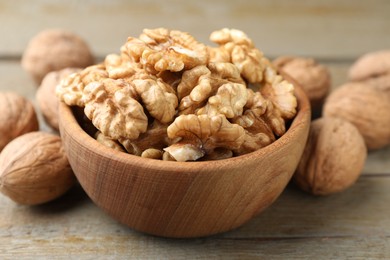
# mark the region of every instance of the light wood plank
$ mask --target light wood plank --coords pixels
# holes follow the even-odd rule
[[[303,193],[290,185],[277,202],[264,212],[245,225],[236,230],[207,238],[183,240],[158,238],[133,231],[119,224],[93,205],[80,188],[76,188],[60,199],[51,203],[36,207],[19,206],[0,195],[0,255],[2,259],[18,257],[54,257],[62,259],[69,257],[80,259],[89,259],[95,255],[104,259],[111,258],[132,257],[138,259],[162,258],[167,259],[199,258],[204,259],[216,258],[221,259],[256,258],[297,259],[323,259],[353,257],[364,259],[387,257],[390,253],[390,222],[388,214],[390,178],[381,176],[368,176],[360,179],[354,187],[344,193],[324,198],[313,197]]]
[[[327,259],[386,259],[390,254],[390,239],[386,237],[333,238],[295,239],[265,240],[238,240],[202,239],[187,241],[168,240],[157,238],[144,239],[140,238],[129,241],[127,237],[119,236],[109,236],[105,235],[96,237],[56,237],[50,240],[28,237],[16,240],[12,238],[0,238],[0,250],[2,259],[46,259]],[[3,246],[11,242],[12,246]]]
[[[16,92],[33,101],[35,98],[35,94],[37,87],[30,76],[23,70],[20,64],[19,60],[5,61],[0,59],[0,79],[1,77],[0,86],[0,91],[12,91]]]
[[[299,190],[296,186],[292,184],[288,187],[280,198],[270,208],[248,223],[237,230],[225,234],[225,237],[291,237],[345,237],[368,236],[381,236],[388,237],[390,234],[390,218],[387,217],[389,211],[387,206],[390,201],[390,195],[389,191],[390,183],[390,179],[388,175],[375,176],[371,175],[365,175],[360,177],[356,184],[344,192],[325,197],[319,197],[311,196]]]
[[[355,185],[348,190],[341,193],[326,197],[316,197],[302,192],[291,183],[281,196],[272,206],[238,229],[215,236],[221,239],[243,238],[272,239],[282,238],[335,237],[376,236],[390,237],[390,223],[388,206],[390,202],[390,194],[388,190],[390,186],[390,178],[386,176],[362,176]],[[137,237],[142,234],[133,231],[118,223],[96,206],[90,200],[80,187],[76,187],[63,197],[55,201],[39,206],[33,207],[18,205],[0,194],[0,237],[37,236],[47,239],[60,236],[83,236],[122,235],[131,238]]]
[[[363,53],[390,47],[390,2],[385,0],[359,1],[348,0],[310,1],[300,0],[296,1],[280,0],[273,1],[261,0],[228,1],[218,0],[199,0],[181,1],[175,0],[163,1],[123,0],[103,1],[81,1],[37,0],[32,4],[28,1],[10,1],[2,0],[0,4],[1,27],[0,56],[19,56],[23,51],[29,39],[41,30],[48,28],[65,28],[76,32],[86,39],[95,53],[99,56],[118,51],[128,36],[138,36],[143,28],[165,27],[189,32],[205,43],[211,31],[225,27],[237,28],[246,32],[266,55],[273,57],[283,54],[292,54],[310,56],[325,59],[355,59]]]

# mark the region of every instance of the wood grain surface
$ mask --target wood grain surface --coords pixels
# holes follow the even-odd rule
[[[277,201],[263,213],[236,230],[207,238],[183,240],[158,238],[134,231],[118,223],[91,202],[83,190],[78,186],[61,198],[45,205],[34,207],[19,206],[0,194],[0,259],[390,259],[390,253],[390,147],[369,153],[363,173],[354,186],[342,193],[327,197],[314,197],[300,191],[294,184],[290,184]],[[351,63],[364,53],[390,47],[390,1],[384,0],[362,1],[342,0],[318,1],[257,0],[227,1],[217,0],[179,1],[175,0],[165,1],[118,0],[108,1],[62,1],[58,0],[14,1],[0,0],[0,91],[13,90],[34,101],[36,87],[31,79],[20,67],[19,60],[29,39],[42,29],[57,27],[66,28],[78,33],[87,40],[95,54],[100,59],[109,53],[116,52],[128,36],[139,34],[142,29],[163,26],[189,31],[202,41],[207,41],[210,32],[221,27],[231,27],[244,30],[264,52],[266,56],[273,58],[283,54],[292,54],[314,57],[331,69],[333,89],[346,81],[346,73]],[[40,114],[41,130],[50,131],[44,123]]]

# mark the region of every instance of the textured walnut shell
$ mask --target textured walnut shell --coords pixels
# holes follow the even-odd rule
[[[384,50],[368,53],[360,57],[350,68],[348,73],[348,77],[350,81],[359,82],[372,86],[385,92],[390,98],[390,50]]]
[[[37,131],[39,128],[38,120],[33,106],[31,102],[22,96],[18,94],[10,92],[4,92],[0,94],[0,151],[11,141],[15,138],[23,134],[28,132]]]
[[[349,80],[354,81],[359,81],[374,77],[376,77],[387,74],[390,74],[390,50],[380,50],[382,51],[371,52],[366,54],[362,56],[353,64],[349,70],[348,75]]]
[[[340,117],[354,124],[358,129],[362,135],[369,150],[378,149],[390,144],[390,98],[383,94],[383,92],[375,88],[359,83],[347,83],[332,92],[327,99],[324,105],[323,115],[327,117]]]
[[[42,82],[36,93],[36,97],[37,103],[42,114],[47,124],[54,129],[58,131],[59,130],[58,115],[58,105],[59,101],[56,95],[56,87],[60,82],[63,78],[73,73],[80,71],[80,69],[74,68],[66,68],[59,71],[54,71],[47,74],[42,81]]]
[[[384,92],[385,93],[390,97],[390,72],[389,70],[389,74],[386,74],[376,77],[369,78],[361,81],[358,82],[360,82],[376,88]]]
[[[65,193],[75,182],[75,177],[71,169],[64,151],[60,137],[58,136],[43,132],[32,132],[19,137],[8,144],[4,149],[0,155],[0,191],[19,204],[34,205],[44,203],[54,199]]]
[[[88,46],[82,38],[71,32],[60,29],[48,29],[50,30],[45,30],[39,33],[31,39],[22,56],[22,67],[32,76],[36,83],[40,84],[45,75],[50,72],[60,70],[69,67],[85,67],[94,64],[94,59]]]
[[[360,175],[364,165],[367,153],[363,138],[355,126],[348,122],[340,118],[320,118],[312,122],[308,140],[300,162],[294,176],[294,180],[301,189],[315,195],[328,195],[334,193],[340,192],[353,185]]]

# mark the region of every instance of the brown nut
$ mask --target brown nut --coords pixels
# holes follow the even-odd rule
[[[145,158],[156,159],[162,159],[163,155],[163,151],[158,149],[150,148],[149,148],[142,152],[141,157]]]
[[[366,54],[361,57],[353,64],[349,70],[348,77],[350,81],[366,83],[371,86],[375,87],[386,92],[390,97],[390,50],[384,50],[380,51],[372,52]]]
[[[251,83],[262,82],[264,70],[267,65],[267,60],[263,57],[263,53],[259,49],[255,48],[254,44],[250,38],[241,30],[224,28],[223,29],[212,32],[210,36],[210,40],[220,45],[219,49],[211,49],[211,62],[222,62],[231,61],[239,70],[243,78],[244,78]]]
[[[356,127],[347,121],[340,118],[330,118],[321,118],[313,121],[311,125],[308,141],[296,172],[293,177],[295,182],[301,189],[315,195],[327,195],[343,191],[355,183],[360,175],[364,165],[367,153],[363,138]]]
[[[118,141],[114,140],[107,136],[106,136],[99,131],[97,132],[96,132],[94,136],[97,141],[105,146],[110,148],[114,150],[120,151],[121,152],[125,152],[125,149],[120,145]]]
[[[34,205],[44,203],[59,197],[75,184],[75,178],[64,151],[60,137],[58,136],[43,132],[32,132],[19,137],[14,140],[6,146],[0,155],[0,191],[17,203],[29,205]]]
[[[95,61],[88,46],[82,38],[71,32],[60,29],[49,29],[41,32],[32,38],[22,56],[22,67],[32,76],[36,83],[40,84],[45,75],[50,72],[63,69],[69,67],[85,67],[90,65]]]
[[[359,82],[366,84],[370,86],[374,87],[382,91],[387,94],[390,98],[390,71],[389,74],[387,74],[377,77],[369,78]]]
[[[230,150],[239,148],[245,140],[245,132],[244,128],[236,124],[231,123],[222,115],[217,115],[210,117],[206,115],[196,115],[192,114],[188,115],[182,115],[176,118],[174,122],[167,128],[167,134],[170,139],[178,139],[179,141],[163,149],[178,161],[185,161],[196,160],[213,151],[217,148],[225,148]]]
[[[75,106],[84,107],[83,93],[84,89],[88,84],[93,82],[106,80],[109,76],[103,64],[97,64],[88,67],[77,73],[69,75],[59,82],[56,88],[56,94],[60,100],[64,102],[70,106]]]
[[[73,73],[81,71],[77,68],[66,68],[59,71],[54,71],[47,74],[44,78],[41,84],[36,93],[36,97],[37,103],[44,118],[47,124],[54,129],[58,131],[59,130],[58,113],[58,100],[56,94],[56,87],[60,82],[64,78]]]
[[[349,80],[354,81],[359,81],[370,78],[390,73],[390,50],[383,50],[381,51],[371,52],[366,54],[362,56],[353,64],[349,70],[348,75]]]
[[[33,106],[31,102],[22,96],[18,94],[10,92],[1,92],[0,95],[0,151],[11,141],[15,138],[25,133],[33,131],[37,131],[39,128],[38,120]]]
[[[140,80],[142,79],[132,80],[132,85],[142,100],[143,104],[151,116],[163,123],[168,123],[173,121],[176,112],[176,108],[178,104],[178,100],[174,89],[169,85],[159,79],[148,79]]]
[[[322,65],[317,63],[314,59],[308,58],[288,56],[281,56],[274,60],[273,64],[277,69],[281,70],[293,78],[303,88],[307,95],[310,101],[313,111],[321,110],[324,101],[330,90],[331,84],[331,76],[329,71],[326,67]]]
[[[146,149],[151,148],[161,150],[165,147],[170,144],[170,140],[167,136],[167,124],[161,124],[157,119],[153,123],[149,124],[148,128],[146,132],[141,134],[136,140],[122,139],[117,140],[121,143],[128,153],[136,155],[141,155]]]
[[[367,86],[367,85],[360,83],[347,83],[332,92],[327,99],[324,105],[323,115],[327,117],[340,117],[354,124],[358,129],[362,135],[369,150],[378,149],[390,144],[390,99],[379,90]]]
[[[168,70],[174,72],[180,71],[184,69],[190,69],[199,65],[205,65],[208,60],[208,53],[205,45],[197,41],[194,37],[187,33],[176,30],[169,30],[165,28],[157,28],[155,29],[144,29],[139,38],[140,39],[129,37],[127,43],[122,48],[122,52],[126,53],[132,60],[141,62],[148,71],[155,73]]]
[[[117,140],[121,138],[132,139],[137,139],[140,133],[146,132],[148,122],[142,106],[137,100],[133,98],[136,94],[131,85],[122,80],[107,79],[102,82],[93,82],[87,85],[84,90],[85,115],[90,119],[97,129],[98,129],[105,135],[113,139]]]

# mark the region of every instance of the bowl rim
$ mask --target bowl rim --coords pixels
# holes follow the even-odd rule
[[[305,123],[310,124],[311,113],[309,100],[302,88],[295,82],[290,82],[294,84],[294,92],[297,99],[297,112],[286,132],[272,143],[258,150],[238,156],[220,160],[200,161],[183,162],[173,161],[167,161],[145,158],[112,149],[103,145],[98,142],[86,132],[82,128],[77,121],[75,116],[71,108],[63,102],[59,102],[60,131],[66,131],[76,142],[97,154],[120,163],[131,164],[137,167],[145,167],[161,169],[174,172],[179,171],[185,171],[186,173],[195,172],[200,172],[199,169],[204,168],[210,169],[215,168],[233,168],[247,161],[249,162],[261,158],[268,153],[274,153],[287,143],[291,139],[298,135],[299,126]]]

